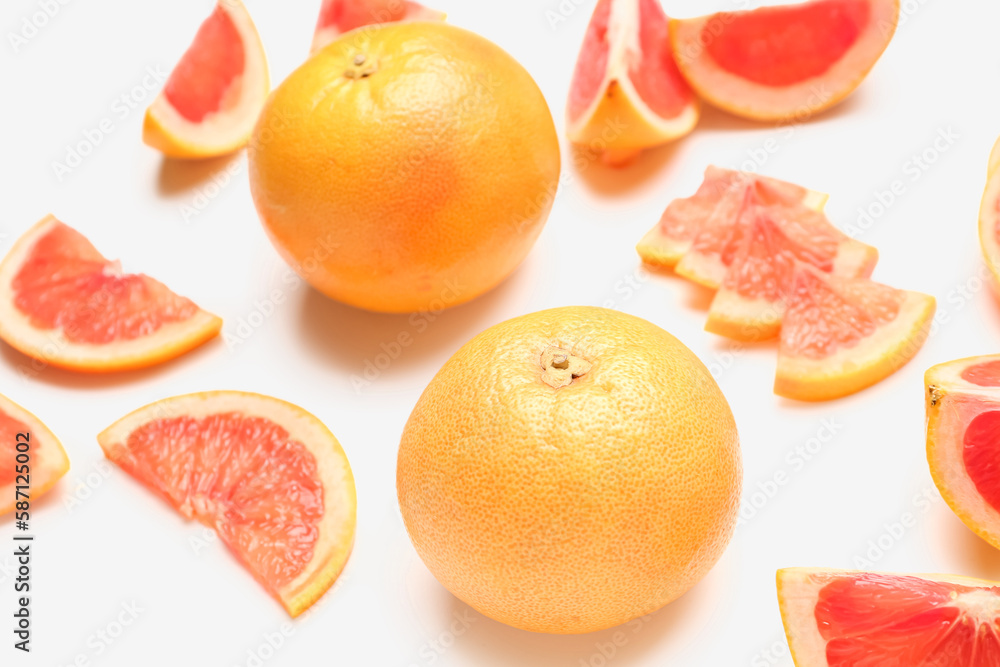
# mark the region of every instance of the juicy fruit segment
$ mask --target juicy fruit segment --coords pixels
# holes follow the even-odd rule
[[[717,272],[699,280],[702,284],[719,282],[719,289],[713,301],[706,327],[709,331],[738,340],[759,341],[777,336],[782,322],[787,292],[791,289],[794,270],[799,263],[807,264],[823,272],[850,278],[869,278],[879,257],[874,248],[849,238],[834,227],[823,214],[797,204],[780,202],[769,205],[751,204],[742,211],[713,264],[705,262],[709,268],[715,267]],[[677,267],[679,274],[683,274],[683,264],[694,254],[692,250]]]
[[[829,400],[857,392],[888,377],[915,356],[927,337],[935,309],[935,299],[927,295],[899,290],[865,279],[851,279],[832,276],[800,263],[796,269],[786,301],[787,307],[782,324],[775,394],[799,400]]]
[[[110,371],[133,369],[154,364],[183,354],[218,334],[222,321],[197,307],[193,302],[175,294],[162,284],[142,274],[124,274],[118,263],[105,259],[83,235],[49,215],[24,234],[0,265],[0,338],[26,355],[52,365],[75,370]]]
[[[459,598],[496,620],[533,632],[583,633],[617,625],[670,603],[702,579],[722,554],[731,537],[739,504],[742,470],[737,431],[729,406],[705,366],[674,337],[644,320],[601,308],[571,307],[533,313],[497,325],[468,342],[443,367],[424,392],[404,428],[397,464],[397,489],[401,512],[416,550],[435,577]],[[628,558],[607,558],[609,552],[629,554]]]
[[[981,204],[979,219],[979,234],[982,251],[996,283],[1000,285],[1000,139],[994,146],[990,156],[987,183]]]
[[[31,500],[36,500],[49,490],[70,468],[69,460],[60,442],[45,425],[33,415],[4,396],[0,394],[0,515],[16,510],[16,486],[28,486]],[[25,465],[17,460],[18,454],[28,454],[27,472],[18,469],[18,465]],[[27,452],[22,451],[26,444]],[[18,449],[19,442],[23,448]]]
[[[364,26],[403,21],[441,21],[445,19],[445,14],[408,0],[324,0],[317,24],[310,53],[315,53],[344,33]]]
[[[681,70],[694,89],[707,101],[734,114],[760,120],[802,119],[834,106],[858,86],[878,60],[892,38],[899,16],[899,0],[814,0],[800,4],[764,7],[752,10],[720,13],[692,19],[670,21],[671,43],[675,58]]]
[[[442,22],[402,22],[365,30],[363,41],[346,34],[308,60],[275,90],[262,114],[249,162],[251,190],[259,217],[276,249],[317,290],[344,303],[379,312],[435,311],[470,301],[501,283],[526,257],[550,214],[561,166],[558,135],[544,97],[529,73],[500,47],[475,34]],[[316,107],[318,98],[332,101]]]
[[[673,269],[693,247],[695,238],[702,230],[706,222],[721,205],[726,196],[735,188],[749,187],[758,182],[764,182],[772,190],[780,193],[784,198],[800,202],[806,207],[821,211],[828,196],[783,181],[713,166],[708,166],[703,181],[694,196],[676,199],[668,206],[659,222],[637,245],[637,250],[643,261],[653,267]]]
[[[641,150],[674,140],[689,133],[697,122],[699,115],[698,101],[678,70],[668,44],[668,20],[657,0],[599,0],[592,17],[574,71],[567,108],[568,136],[573,143],[590,148],[610,164],[624,164],[638,155]]]
[[[219,0],[216,8],[200,27],[192,43],[172,72],[161,93],[146,112],[143,130],[143,141],[171,158],[206,158],[234,152],[246,143],[270,89],[269,77],[263,47],[252,20],[240,0]]]
[[[1000,454],[1000,354],[959,360],[932,367],[925,374],[927,422],[927,455],[932,476],[942,496],[960,519],[973,531],[996,548],[1000,548],[1000,479],[996,464]]]
[[[934,665],[938,667],[988,667],[1000,664],[1000,586],[992,582],[946,575],[907,575],[812,569],[787,569],[778,571],[777,580],[779,602],[789,645],[798,667],[856,667],[862,665]]]
[[[264,396],[234,392],[214,392],[171,398],[143,408],[110,427],[97,438],[106,455],[143,485],[159,494],[186,517],[212,528],[251,572],[295,617],[316,601],[334,581],[345,564],[353,542],[356,503],[353,479],[347,459],[333,435],[313,416],[292,405]]]

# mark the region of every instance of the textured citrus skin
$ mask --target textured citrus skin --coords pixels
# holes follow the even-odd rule
[[[405,428],[398,455],[397,490],[403,519],[417,552],[443,586],[487,616],[522,629],[554,633],[581,633],[614,626],[667,605],[704,577],[726,548],[734,528],[741,488],[742,468],[735,422],[726,400],[706,368],[681,342],[653,324],[629,315],[594,307],[567,307],[530,314],[494,326],[465,345],[445,365],[423,393]],[[581,376],[557,389],[543,380],[543,354],[556,347],[593,365]]]
[[[281,254],[316,288],[333,298],[358,307],[385,312],[404,312],[455,305],[469,300],[497,285],[524,259],[544,225],[559,181],[560,157],[556,131],[546,102],[530,75],[501,48],[472,33],[443,23],[415,22],[368,28],[344,35],[301,66],[274,92],[257,124],[250,152],[250,179],[254,199],[264,227]]]

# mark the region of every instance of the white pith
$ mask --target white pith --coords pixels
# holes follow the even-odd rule
[[[30,483],[32,499],[37,498],[46,491],[68,471],[70,463],[64,448],[56,436],[34,415],[5,396],[0,393],[0,412],[25,425],[29,430]],[[10,485],[0,485],[0,513],[14,509],[16,478]]]

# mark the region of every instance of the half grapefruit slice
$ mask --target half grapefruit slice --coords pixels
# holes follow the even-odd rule
[[[986,261],[992,273],[997,284],[1000,285],[1000,140],[998,140],[992,150],[989,161],[987,184],[981,204],[979,219],[979,231],[981,247]]]
[[[274,398],[242,392],[222,391],[186,395],[162,400],[135,411],[101,433],[97,438],[107,457],[149,489],[157,493],[183,515],[212,528],[253,575],[295,617],[310,606],[333,584],[345,565],[352,548],[356,521],[356,490],[347,457],[335,437],[316,417],[296,406]]]
[[[857,392],[884,379],[899,369],[915,356],[927,338],[936,306],[934,296],[895,289],[863,278],[852,279],[829,275],[801,261],[796,268],[786,300],[786,311],[783,318],[777,372],[774,390],[776,394],[796,400],[819,401],[835,399]]]
[[[47,216],[23,235],[0,264],[0,339],[21,352],[45,364],[77,371],[104,372],[135,369],[152,365],[179,356],[219,334],[222,322],[219,318],[199,308],[191,301],[175,294],[162,284],[142,274],[125,274],[118,263],[105,259],[83,235],[51,216]]]
[[[215,10],[200,27],[193,41],[168,79],[163,90],[146,112],[143,130],[143,141],[171,158],[204,158],[227,154],[239,149],[247,142],[270,90],[268,70],[263,46],[249,13],[240,0],[218,0]]]
[[[402,21],[443,21],[447,16],[443,13],[423,6],[409,0],[323,0],[311,48],[312,55],[335,40],[342,34],[360,27]]]
[[[50,430],[32,414],[4,396],[0,394],[0,516],[14,510],[19,499],[17,486],[24,487],[30,501],[36,500],[49,490],[70,468],[69,460],[60,442]]]
[[[759,180],[768,184],[772,189],[783,192],[786,198],[799,201],[805,206],[817,210],[822,210],[827,200],[827,195],[809,190],[800,186],[770,178],[713,166],[706,167],[703,182],[692,197],[676,199],[670,203],[657,225],[646,234],[637,246],[637,251],[644,262],[650,266],[663,269],[673,269],[692,247],[696,236],[730,190],[737,186],[743,187]]]
[[[797,667],[918,667],[995,667],[1000,664],[1000,584],[953,575],[909,575],[797,568],[780,570],[777,574],[778,599],[789,647]]]
[[[927,454],[932,476],[942,496],[951,508],[968,527],[996,548],[1000,549],[1000,476],[997,471],[1000,458],[1000,354],[958,360],[933,367],[925,374],[927,422]]]
[[[813,0],[801,4],[772,6],[737,12],[723,12],[698,18],[670,21],[670,36],[675,59],[688,82],[706,101],[733,114],[757,120],[801,121],[840,102],[862,82],[887,47],[895,31],[900,9],[898,0]]]
[[[833,226],[823,213],[804,206],[798,198],[790,198],[786,191],[771,186],[767,181],[756,179],[752,183],[739,185],[730,189],[714,212],[695,236],[691,248],[677,265],[676,270],[679,275],[711,289],[719,288],[744,238],[757,217],[767,215],[790,239],[828,258],[829,272],[850,277],[870,275],[878,259],[878,252],[873,248],[850,238]]]
[[[699,119],[699,102],[677,69],[668,42],[668,20],[657,0],[599,0],[589,24],[573,75],[567,109],[567,130],[570,141],[601,154],[604,161],[610,164],[624,164],[635,158],[642,150],[680,138],[692,130]]]

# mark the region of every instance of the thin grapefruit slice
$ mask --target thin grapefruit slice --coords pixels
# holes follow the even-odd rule
[[[777,575],[778,600],[790,649],[797,667],[995,667],[1000,664],[1000,584],[952,575],[909,575],[817,569],[781,569]]]
[[[106,456],[147,488],[159,494],[180,513],[215,530],[241,562],[293,617],[301,614],[329,589],[345,566],[353,544],[356,519],[356,493],[351,468],[337,438],[315,417],[299,407],[271,397],[242,392],[222,391],[193,394],[164,399],[133,412],[103,431],[97,438]]]
[[[200,27],[193,41],[169,77],[163,90],[146,112],[143,130],[143,142],[169,156],[177,158],[205,158],[231,153],[246,144],[270,90],[270,83],[264,49],[250,15],[240,0],[219,0],[216,8]]]
[[[635,158],[642,150],[680,138],[692,131],[699,118],[699,102],[677,69],[668,42],[668,20],[657,0],[599,0],[589,24],[573,75],[567,109],[567,127],[569,139],[575,144],[588,147],[598,153],[608,164],[624,164]]]
[[[800,186],[770,178],[713,166],[708,166],[705,172],[703,182],[692,197],[675,199],[667,208],[657,225],[646,234],[637,246],[637,250],[644,263],[656,268],[673,269],[691,248],[698,233],[720,204],[725,195],[735,186],[748,184],[760,180],[766,182],[771,188],[783,192],[788,199],[800,201],[803,205],[816,210],[822,210],[827,200],[827,195],[809,190]]]
[[[870,275],[879,256],[875,249],[848,237],[831,224],[823,213],[812,209],[760,178],[751,183],[739,185],[731,189],[693,239],[692,246],[675,268],[679,275],[711,289],[718,289],[754,219],[763,210],[793,241],[829,257],[830,272],[850,277]]]
[[[796,265],[801,262],[827,273],[852,278],[870,277],[879,256],[876,249],[845,237],[825,222],[825,215],[801,207],[753,205],[742,214],[744,229],[735,242],[735,250],[726,249],[722,256],[728,264],[719,290],[713,299],[705,330],[734,339],[749,342],[773,338],[778,335],[786,306],[785,301]]]
[[[17,501],[24,499],[17,495],[18,487],[25,487],[21,490],[27,494],[29,503],[44,495],[70,468],[69,460],[59,440],[38,418],[6,397],[0,394],[0,516],[15,510]]]
[[[989,161],[987,184],[981,204],[979,219],[979,230],[981,247],[986,261],[997,283],[1000,284],[1000,140],[998,140],[992,150]]]
[[[688,82],[706,101],[733,114],[757,120],[801,120],[835,105],[849,95],[864,79],[887,47],[895,31],[900,9],[898,0],[814,0],[800,4],[773,6],[738,12],[723,12],[698,18],[671,21],[670,36],[675,59]]]
[[[927,454],[932,476],[942,496],[951,508],[968,527],[996,548],[1000,548],[1000,476],[997,465],[1000,460],[1000,354],[963,359],[939,365],[928,370],[925,376],[927,421]]]
[[[927,337],[936,307],[935,299],[928,295],[895,289],[864,278],[844,278],[827,274],[807,264],[798,263],[786,299],[786,309],[782,323],[775,393],[788,398],[807,401],[831,400],[857,392],[884,379],[905,365],[920,349]]]
[[[342,34],[360,27],[400,21],[443,21],[447,16],[443,13],[423,6],[409,0],[323,0],[311,48],[313,54],[335,40]]]
[[[21,352],[45,364],[77,371],[104,372],[135,369],[152,365],[183,354],[217,335],[222,323],[219,318],[199,308],[191,301],[175,294],[162,284],[142,274],[124,274],[118,263],[105,259],[83,235],[51,216],[47,216],[23,235],[0,264],[0,339]]]

